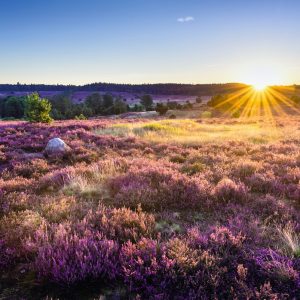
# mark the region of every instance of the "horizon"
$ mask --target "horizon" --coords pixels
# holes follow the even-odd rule
[[[210,85],[239,85],[247,87],[252,87],[255,85],[241,82],[223,82],[201,83],[196,83],[168,82],[160,82],[146,83],[148,82],[141,83],[137,83],[115,82],[104,82],[100,81],[98,82],[93,82],[80,84],[62,83],[27,83],[18,82],[14,83],[1,83],[0,81],[0,86],[4,86],[6,85],[13,86],[17,85],[24,86],[61,86],[66,87],[68,86],[83,87],[95,84],[112,85],[130,85],[134,86],[153,85],[203,85],[201,86]],[[294,84],[280,84],[268,85],[264,86],[264,88],[281,87],[287,87],[300,86],[300,84],[292,83]]]
[[[192,0],[175,2],[168,0],[163,3],[157,0],[149,2],[135,0],[125,1],[115,0],[111,1],[81,0],[45,1],[29,0],[25,3],[20,0],[12,0],[0,4],[0,38],[4,43],[0,50],[0,82],[29,84],[40,81],[50,85],[83,85],[89,82],[102,82],[132,84],[154,84],[163,82],[183,84],[210,84],[241,83],[250,85],[259,82],[265,85],[277,85],[288,86],[300,83],[298,75],[300,68],[300,43],[294,39],[300,29],[297,12],[300,8],[300,3],[295,0],[268,0],[251,2],[232,0],[226,2],[219,0],[209,2]]]

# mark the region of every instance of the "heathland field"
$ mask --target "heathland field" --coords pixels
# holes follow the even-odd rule
[[[46,125],[23,122],[0,122],[0,274],[1,278],[0,299],[98,299],[102,296],[113,299],[300,299],[300,119],[294,116],[283,118],[260,118],[236,119],[228,118],[170,119],[61,121]],[[71,148],[63,155],[54,158],[43,153],[49,139],[60,137]]]

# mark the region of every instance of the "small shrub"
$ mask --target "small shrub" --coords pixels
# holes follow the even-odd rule
[[[298,290],[298,285],[299,275],[297,271],[293,267],[293,262],[288,258],[270,249],[258,249],[255,254],[255,263],[258,268],[256,270],[258,277],[259,275],[266,280],[270,281],[272,286],[276,286],[276,290],[280,292],[284,292],[289,291],[292,296]]]
[[[174,261],[166,256],[166,247],[162,244],[154,240],[144,238],[136,244],[129,242],[126,243],[122,248],[120,257],[123,268],[123,277],[125,282],[132,292],[136,292],[146,296],[161,299],[167,296],[168,291],[172,282]]]
[[[292,223],[288,223],[287,225],[282,228],[277,228],[283,243],[283,247],[287,253],[293,257],[299,258],[300,256],[300,239],[295,229],[295,227]]]
[[[233,174],[236,178],[240,179],[244,179],[251,176],[259,169],[260,165],[259,163],[251,161],[246,161],[248,160],[239,162],[233,166]]]
[[[15,251],[13,248],[9,248],[6,244],[4,240],[0,239],[0,276],[2,272],[3,272],[10,266],[14,263],[15,255]]]
[[[118,245],[113,241],[105,239],[100,233],[91,231],[82,224],[78,224],[79,230],[72,230],[69,225],[64,225],[53,226],[36,238],[36,246],[38,246],[38,253],[35,262],[35,268],[40,277],[44,278],[61,285],[71,285],[89,279],[95,279],[110,280],[115,279],[119,275],[120,269],[118,262]]]
[[[46,99],[43,99],[39,97],[38,93],[34,93],[28,96],[27,97],[25,103],[25,115],[29,122],[36,122],[49,123],[53,120],[50,116],[51,106],[50,102]]]
[[[105,233],[105,235],[111,239],[117,240],[122,243],[126,242],[129,240],[133,242],[138,242],[142,237],[149,238],[154,237],[155,229],[155,219],[153,215],[149,214],[143,212],[139,206],[135,212],[127,208],[117,208],[111,209],[100,206],[95,214],[90,215],[88,218],[91,223],[100,231]]]
[[[145,209],[154,209],[158,210],[174,208],[182,208],[205,207],[207,206],[207,182],[196,178],[191,178],[176,171],[162,167],[154,166],[150,166],[148,167],[135,167],[131,169],[124,175],[122,175],[111,180],[110,185],[115,202],[122,206],[127,206],[135,208],[140,204]]]
[[[27,253],[26,244],[26,239],[33,236],[38,228],[43,228],[44,224],[44,220],[39,213],[31,210],[24,211],[18,212],[13,212],[3,217],[0,221],[0,234],[5,241],[6,245],[12,249],[14,249],[16,257],[21,257]]]
[[[230,202],[242,202],[242,203],[246,201],[248,197],[247,196],[248,190],[244,184],[242,183],[236,183],[228,178],[224,178],[226,179],[221,180],[216,186],[213,192],[213,194],[219,201],[227,203]]]
[[[38,178],[46,173],[49,169],[48,165],[46,160],[40,159],[35,159],[25,163],[19,162],[15,164],[13,169],[14,173],[18,176],[21,176],[27,178]]]
[[[208,111],[205,111],[201,113],[201,118],[211,118],[212,116],[212,112]]]
[[[81,114],[77,116],[75,116],[76,121],[77,120],[87,120],[87,117],[85,115]]]
[[[170,157],[170,161],[174,163],[184,163],[186,160],[187,159],[183,156],[179,154],[175,155],[173,155]]]
[[[203,172],[205,169],[205,165],[199,162],[195,162],[195,163],[184,165],[181,169],[182,172],[185,173],[189,175],[194,175],[198,173]]]

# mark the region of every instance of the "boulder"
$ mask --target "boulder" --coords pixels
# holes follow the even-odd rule
[[[58,138],[54,138],[50,140],[49,140],[46,147],[44,151],[45,154],[49,156],[62,156],[67,153],[71,150],[70,148],[62,139]]]

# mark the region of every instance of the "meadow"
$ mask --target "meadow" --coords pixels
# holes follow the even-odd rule
[[[195,119],[171,119],[56,121],[49,125],[24,122],[0,122],[0,299],[101,299],[193,299],[300,299],[300,119],[296,116],[252,119],[212,118],[204,117]],[[48,157],[42,153],[48,140],[60,136],[72,150],[61,157]]]

